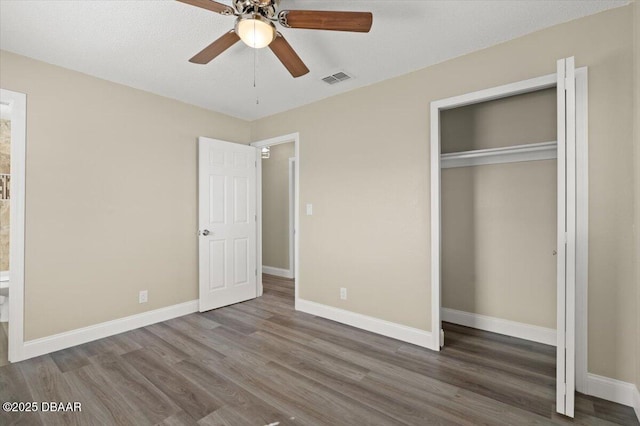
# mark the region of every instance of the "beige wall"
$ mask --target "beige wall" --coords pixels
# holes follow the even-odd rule
[[[250,139],[248,122],[208,111],[179,102],[2,51],[0,55],[0,84],[2,88],[27,94],[27,121],[25,338],[29,340],[158,308],[197,299],[197,239],[196,137],[205,136],[245,143]],[[138,305],[138,291],[149,290],[149,303]]]
[[[446,169],[442,170],[442,306],[448,308],[549,328],[556,329],[556,258],[552,255],[556,245],[556,193],[556,160],[539,161]]]
[[[590,221],[589,290],[589,371],[629,382],[635,379],[635,340],[628,338],[636,332],[636,307],[634,269],[632,127],[632,16],[628,6],[567,23],[393,79],[327,99],[252,123],[252,139],[257,140],[298,131],[301,143],[300,204],[314,203],[314,216],[301,216],[300,294],[302,298],[430,331],[429,198],[429,102],[435,100],[555,72],[557,59],[575,55],[578,66],[589,66]],[[339,287],[348,287],[349,300],[339,300]]]
[[[271,146],[270,158],[262,160],[262,217],[263,221],[262,242],[263,265],[289,270],[289,264],[289,158],[294,157],[295,153],[294,142]]]
[[[556,88],[551,88],[530,93],[443,111],[441,115],[441,153],[447,153],[470,150],[496,148],[525,144],[555,141],[557,137],[556,125],[557,119],[557,109]]]
[[[9,254],[10,206],[10,200],[6,199],[0,199],[0,271],[9,271]],[[10,174],[10,152],[11,130],[11,121],[3,119],[0,122],[0,174]]]

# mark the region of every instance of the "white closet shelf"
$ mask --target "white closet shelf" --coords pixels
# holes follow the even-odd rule
[[[441,168],[451,168],[517,162],[557,159],[557,141],[519,145],[507,147],[476,150],[441,154],[440,158],[441,162]]]

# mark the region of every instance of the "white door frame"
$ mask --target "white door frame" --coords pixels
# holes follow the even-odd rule
[[[26,94],[0,89],[0,104],[10,109],[11,125],[11,172],[10,231],[9,288],[9,318],[8,359],[12,362],[23,360],[24,346],[24,281],[25,259],[24,249],[25,245],[25,187],[26,155]]]
[[[289,269],[292,276],[295,276],[295,255],[294,257],[295,249],[295,217],[296,195],[295,191],[296,187],[295,174],[295,166],[296,164],[295,157],[290,157],[288,161],[289,205]]]
[[[441,192],[440,111],[527,93],[557,86],[557,73],[431,102],[430,120],[431,124],[430,141],[430,150],[431,252],[431,307],[432,341],[430,349],[440,351],[441,327]],[[576,391],[587,393],[587,296],[588,274],[588,128],[587,67],[576,69],[576,160],[577,225],[576,238],[576,349],[575,356],[576,378]]]
[[[294,229],[294,260],[293,258],[295,306],[298,306],[299,292],[299,243],[300,239],[299,200],[300,187],[299,182],[300,169],[299,140],[299,133],[294,133],[275,137],[251,143],[250,145],[259,148],[294,142],[294,161],[295,171],[294,180],[295,184]],[[257,204],[258,226],[258,235],[257,246],[258,254],[257,259],[260,266],[262,265],[262,170],[261,161],[258,161],[257,180],[257,191],[258,197]],[[261,296],[263,292],[262,279],[262,268],[259,266],[258,281],[258,296]]]

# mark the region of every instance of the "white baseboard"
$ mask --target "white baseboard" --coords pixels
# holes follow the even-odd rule
[[[290,270],[263,265],[262,268],[262,272],[266,274],[292,279],[293,275]]]
[[[198,311],[198,300],[186,302],[102,323],[25,342],[21,360],[27,359],[64,349],[135,329],[181,316],[193,313]]]
[[[517,322],[471,313],[456,310],[442,307],[441,311],[442,321],[474,328],[482,330],[505,335],[549,345],[556,346],[556,330]]]
[[[594,374],[588,372],[587,377],[587,394],[593,396],[635,408],[637,416],[640,411],[640,396],[637,388],[634,384]]]
[[[302,299],[297,299],[295,305],[296,310],[335,321],[344,324],[396,339],[426,348],[432,348],[432,336],[431,332],[426,331],[403,325],[356,313],[306,300]]]

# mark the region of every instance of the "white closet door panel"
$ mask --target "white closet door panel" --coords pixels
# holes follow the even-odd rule
[[[557,61],[558,135],[558,218],[557,291],[557,346],[556,411],[570,417],[574,417],[575,389],[575,286],[576,238],[576,130],[575,71],[574,57]]]

